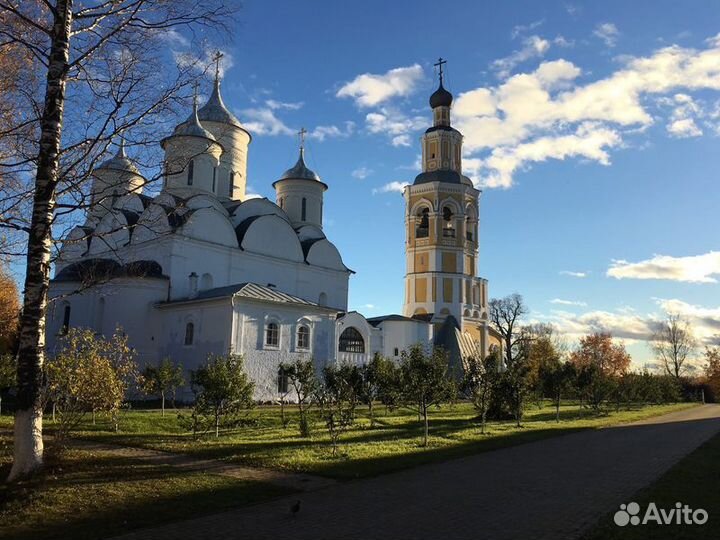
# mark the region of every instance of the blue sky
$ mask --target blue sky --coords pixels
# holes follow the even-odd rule
[[[522,292],[536,319],[551,320],[573,335],[603,327],[624,338],[639,363],[650,356],[643,339],[654,320],[668,310],[689,316],[704,340],[720,332],[720,293],[715,282],[720,270],[716,232],[719,228],[717,173],[720,163],[720,13],[715,2],[425,2],[273,2],[247,0],[233,42],[223,48],[230,60],[223,85],[225,101],[255,133],[249,156],[249,182],[253,192],[273,199],[271,183],[296,160],[298,128],[309,129],[308,162],[331,187],[326,195],[326,233],[337,244],[348,266],[358,273],[351,278],[350,306],[370,316],[401,310],[404,272],[403,199],[391,186],[412,180],[418,171],[419,136],[431,121],[427,98],[437,84],[432,65],[439,55],[448,59],[446,85],[455,94],[454,123],[466,136],[466,171],[482,186],[480,274],[490,280],[491,297]]]
[[[271,183],[297,160],[297,130],[308,129],[306,160],[330,187],[325,201],[325,231],[356,274],[350,280],[350,306],[369,316],[401,312],[405,268],[403,199],[397,188],[419,173],[419,137],[432,120],[427,100],[437,84],[433,66],[439,55],[446,58],[446,87],[454,93],[453,124],[465,134],[464,171],[482,188],[479,274],[489,279],[491,297],[521,292],[532,310],[531,319],[553,322],[573,339],[592,330],[606,329],[624,340],[639,366],[651,357],[646,341],[654,323],[670,310],[688,317],[706,344],[720,333],[720,250],[717,244],[720,149],[720,13],[716,1],[492,2],[462,1],[345,2],[318,0],[305,2],[245,0],[232,41],[221,46],[225,55],[224,100],[254,135],[249,154],[249,192],[275,200]],[[183,38],[168,36],[171,49],[183,49]]]

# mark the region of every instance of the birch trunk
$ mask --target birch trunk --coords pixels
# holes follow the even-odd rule
[[[57,0],[55,8],[46,85],[45,102],[40,124],[41,129],[31,224],[28,240],[23,309],[21,320],[17,367],[18,403],[14,428],[14,455],[13,464],[8,480],[13,480],[30,473],[42,466],[43,457],[41,392],[45,339],[45,321],[51,254],[51,229],[59,167],[65,93],[69,56],[69,44],[72,21],[72,0]]]

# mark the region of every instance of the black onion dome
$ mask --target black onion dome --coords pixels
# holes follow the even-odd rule
[[[446,107],[450,107],[452,103],[453,99],[453,95],[443,87],[442,81],[441,81],[438,89],[430,96],[429,101],[430,106],[432,109],[443,106]]]

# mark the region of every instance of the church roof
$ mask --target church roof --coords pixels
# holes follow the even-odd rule
[[[111,158],[101,163],[96,169],[103,169],[124,171],[131,172],[135,174],[139,174],[138,170],[133,163],[127,156],[125,150],[124,141],[121,137],[116,154]]]
[[[453,97],[451,93],[444,88],[441,80],[438,89],[430,96],[429,101],[430,107],[434,109],[441,106],[450,107],[453,101]]]
[[[426,171],[417,175],[412,185],[416,185],[434,182],[438,182],[459,184],[462,183],[461,175],[457,172],[453,170],[443,170]]]
[[[240,122],[227,108],[222,98],[220,91],[220,78],[216,77],[212,93],[208,100],[198,111],[198,118],[202,121],[210,121],[234,126],[239,128],[244,129]]]
[[[169,304],[219,298],[240,297],[268,302],[299,305],[314,306],[318,306],[318,304],[304,299],[278,290],[273,287],[265,286],[250,282],[245,282],[201,291],[193,298],[183,298],[162,303]]]
[[[397,314],[389,314],[391,315],[379,316],[366,319],[368,323],[375,327],[379,326],[382,323],[388,321],[393,321],[420,322],[427,322],[421,320],[417,318],[411,318],[407,317]]]
[[[322,182],[319,175],[307,167],[304,161],[304,148],[301,146],[298,160],[293,167],[285,171],[282,175],[273,185],[274,186],[279,181],[291,179],[299,179],[316,181],[323,185],[326,189],[328,186]]]
[[[197,97],[196,95],[193,105],[193,111],[185,122],[177,125],[173,132],[172,136],[187,136],[203,138],[216,142],[215,137],[207,130],[201,126],[198,116]]]
[[[142,260],[130,262],[123,265],[113,259],[93,258],[83,260],[67,266],[57,273],[53,281],[59,282],[68,281],[78,281],[86,283],[101,283],[116,278],[125,277],[156,278],[169,279],[163,272],[161,265],[155,261],[149,260]]]

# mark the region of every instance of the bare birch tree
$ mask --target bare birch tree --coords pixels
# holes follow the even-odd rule
[[[665,320],[658,324],[652,339],[651,346],[653,350],[662,363],[668,375],[678,378],[687,370],[686,362],[698,345],[693,333],[689,321],[676,314],[670,313]]]
[[[520,325],[522,318],[527,314],[528,309],[521,294],[515,293],[503,298],[491,299],[489,303],[489,314],[491,323],[501,336],[503,341],[503,349],[506,367],[510,367],[513,363],[523,336]]]
[[[188,49],[200,51],[204,42],[225,38],[236,7],[232,0],[7,0],[0,0],[0,55],[11,48],[29,57],[30,68],[17,71],[22,83],[12,85],[6,93],[14,101],[16,113],[9,125],[0,129],[0,228],[13,233],[12,240],[4,243],[9,255],[25,256],[25,279],[17,362],[18,395],[14,437],[14,459],[10,477],[11,481],[40,467],[43,460],[41,386],[50,267],[55,253],[53,243],[78,221],[77,213],[89,207],[89,179],[94,168],[108,153],[109,145],[122,134],[149,182],[161,177],[162,167],[156,144],[189,96],[189,87],[197,76],[196,64],[191,61],[177,62],[169,44],[178,39],[195,44]]]

